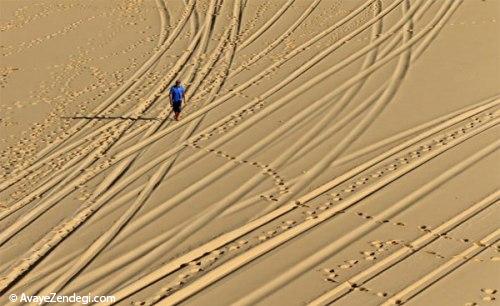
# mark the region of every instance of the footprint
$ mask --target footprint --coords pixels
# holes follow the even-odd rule
[[[389,240],[384,243],[387,245],[396,245],[400,244],[400,241],[396,240]]]
[[[241,247],[238,245],[233,245],[229,247],[228,250],[231,251],[235,251],[239,249]]]
[[[335,278],[337,275],[333,273],[333,274],[327,276],[324,280],[329,282],[333,282],[337,283],[339,281],[335,280]]]
[[[263,241],[267,240],[269,238],[267,236],[263,235],[259,236],[258,235],[258,240]]]
[[[419,229],[423,230],[427,230],[427,226],[426,225],[422,225],[418,227],[420,228]]]
[[[375,247],[379,248],[383,247],[384,243],[381,241],[376,240],[374,241],[369,242],[369,244]]]

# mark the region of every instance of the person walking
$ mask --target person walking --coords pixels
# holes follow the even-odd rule
[[[170,100],[170,104],[173,110],[174,114],[174,118],[177,122],[179,119],[179,117],[182,110],[182,105],[183,101],[185,104],[185,89],[182,85],[180,80],[175,81],[175,85],[170,88],[170,95],[169,93]]]

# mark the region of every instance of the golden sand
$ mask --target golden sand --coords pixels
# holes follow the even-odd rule
[[[0,304],[7,305],[9,294],[113,295],[118,305],[344,305],[492,305],[499,299],[499,210],[500,36],[500,1],[486,0],[139,0],[3,0],[0,7]],[[177,78],[185,83],[187,100],[179,121],[173,121],[167,91]]]

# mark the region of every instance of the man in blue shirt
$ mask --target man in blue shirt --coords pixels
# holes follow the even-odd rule
[[[173,109],[175,115],[174,116],[175,120],[177,121],[179,120],[179,116],[182,109],[182,104],[184,100],[185,102],[185,89],[181,84],[181,80],[176,80],[175,85],[170,88],[170,104]]]

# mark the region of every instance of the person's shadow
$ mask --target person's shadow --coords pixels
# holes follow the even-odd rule
[[[66,119],[76,119],[97,120],[128,120],[137,121],[141,120],[152,121],[160,121],[160,119],[156,118],[139,117],[137,118],[126,117],[118,116],[61,116],[61,118]],[[169,118],[165,119],[168,120],[172,120]]]

